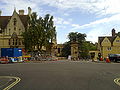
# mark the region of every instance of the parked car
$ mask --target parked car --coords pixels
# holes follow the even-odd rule
[[[9,63],[9,59],[8,59],[4,57],[2,58],[0,58],[0,63],[5,64]]]
[[[110,61],[115,62],[116,62],[120,61],[120,54],[109,54],[108,56],[110,60]]]

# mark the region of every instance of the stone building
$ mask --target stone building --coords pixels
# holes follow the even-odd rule
[[[112,36],[108,36],[98,37],[98,46],[99,52],[100,52],[102,57],[104,58],[108,57],[109,54],[120,54],[120,36],[119,38],[118,33],[115,32],[115,29],[112,29]]]
[[[28,7],[28,14],[26,15],[24,14],[24,10],[19,10],[19,14],[16,10],[15,8],[12,15],[13,16],[1,16],[2,12],[0,10],[0,48],[20,48],[24,49],[25,48],[23,43],[24,41],[24,40],[21,34],[26,30],[27,30],[28,26],[28,20],[30,15],[31,17],[31,13],[32,11],[30,7]],[[53,53],[55,50],[55,46],[57,45],[56,36],[53,40],[52,51]],[[42,49],[45,49],[44,45]],[[36,51],[36,48],[35,49]]]
[[[0,16],[0,48],[24,48],[23,41],[23,37],[21,36],[22,32],[23,32],[27,29],[28,25],[27,23],[28,21],[28,17],[31,13],[31,9],[29,6],[28,10],[28,14],[26,15],[24,15],[24,10],[19,10],[19,12],[18,14],[14,8],[14,10],[12,16],[1,16],[1,13]]]

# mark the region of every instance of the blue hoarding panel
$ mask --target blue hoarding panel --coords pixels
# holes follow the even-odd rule
[[[12,57],[17,57],[22,56],[22,49],[20,48],[14,48],[14,56]]]
[[[5,56],[12,57],[17,57],[22,56],[22,49],[20,48],[1,48],[1,57],[7,57]]]
[[[11,48],[7,48],[6,51],[6,56],[11,57],[13,57],[13,49]]]

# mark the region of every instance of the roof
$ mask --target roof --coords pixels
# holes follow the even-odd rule
[[[0,27],[1,29],[5,29],[5,27],[6,27],[8,23],[11,18],[11,16],[0,16]]]
[[[100,46],[105,37],[108,38],[112,45],[113,43],[113,42],[117,36],[104,36],[102,37],[98,37],[98,40],[100,44]]]
[[[28,15],[19,15],[20,18],[25,28],[27,27],[28,23]]]
[[[5,29],[10,20],[12,16],[0,16],[0,27],[1,29]],[[28,15],[19,15],[20,18],[25,28],[27,27],[28,17]]]

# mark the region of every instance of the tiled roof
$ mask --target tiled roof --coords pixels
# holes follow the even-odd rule
[[[5,29],[12,16],[0,16],[0,27],[1,29]],[[20,18],[25,28],[27,27],[28,17],[28,15],[19,15]]]
[[[105,37],[98,37],[98,40],[100,44],[100,46],[102,42]]]
[[[20,18],[25,28],[27,28],[28,22],[28,15],[19,15]]]
[[[113,43],[113,42],[117,36],[104,36],[102,37],[98,37],[98,40],[100,44],[100,46],[105,37],[107,37],[111,43],[112,45]]]
[[[7,25],[11,17],[12,16],[0,16],[0,27],[1,29],[5,29],[5,28]]]

